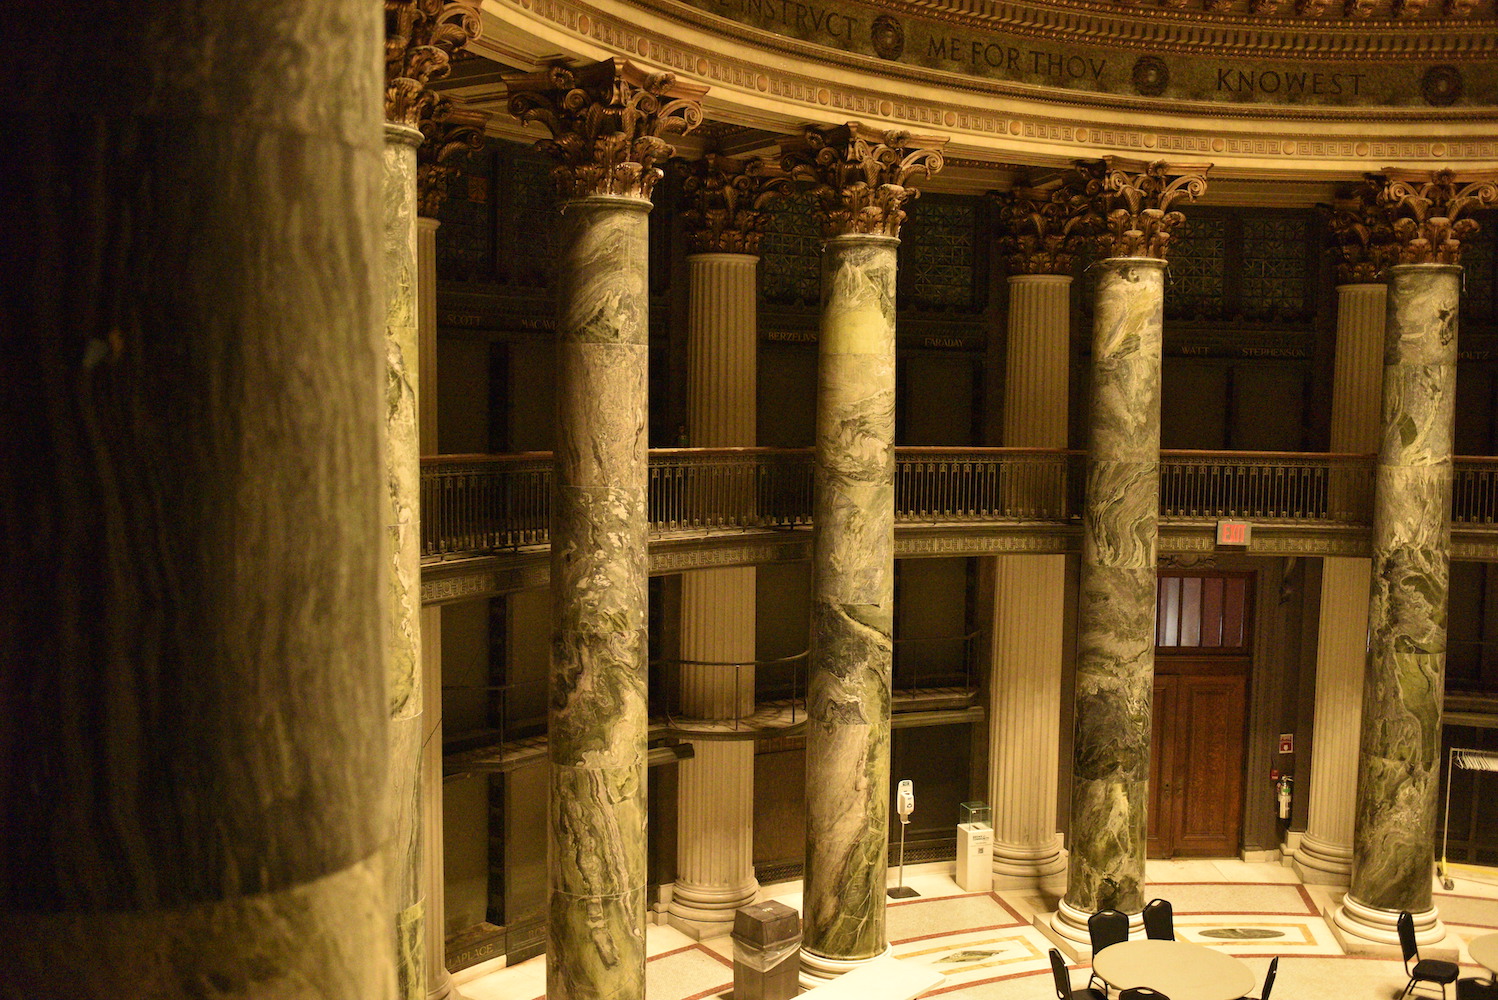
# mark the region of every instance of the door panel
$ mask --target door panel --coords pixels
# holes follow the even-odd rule
[[[1228,857],[1238,852],[1241,830],[1248,660],[1241,658],[1195,658],[1161,657],[1156,660],[1147,827],[1147,853],[1149,857],[1197,856]]]
[[[1174,853],[1179,856],[1221,856],[1237,854],[1239,843],[1244,757],[1243,732],[1246,680],[1245,676],[1183,676],[1176,677],[1176,727],[1181,749],[1177,756],[1177,780],[1185,793],[1177,796],[1179,820],[1175,830]]]

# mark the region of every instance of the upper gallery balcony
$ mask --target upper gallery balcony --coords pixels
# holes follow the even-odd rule
[[[1349,454],[1161,451],[1160,459],[1160,552],[1212,552],[1218,520],[1251,521],[1250,555],[1367,555],[1375,456]],[[1085,484],[1084,453],[1036,449],[898,447],[895,490],[896,556],[990,554],[1004,552],[1066,552],[1078,548]],[[660,449],[650,451],[648,511],[653,574],[711,566],[806,559],[812,514],[813,460],[811,449]],[[552,467],[550,452],[521,454],[433,456],[422,460],[423,599],[430,603],[495,593],[545,582]],[[1457,457],[1452,515],[1454,558],[1498,560],[1498,458]]]

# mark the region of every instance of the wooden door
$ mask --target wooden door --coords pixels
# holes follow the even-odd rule
[[[1156,674],[1148,820],[1148,850],[1151,857],[1193,856],[1220,857],[1238,854],[1241,830],[1247,677],[1237,664],[1172,662],[1168,666],[1202,671]]]

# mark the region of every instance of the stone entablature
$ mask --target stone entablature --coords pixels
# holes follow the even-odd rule
[[[1317,51],[1361,59],[1357,66],[1388,66],[1410,75],[1397,88],[1402,106],[1259,104],[1239,98],[1216,101],[1174,99],[1170,90],[1155,98],[1135,91],[1133,79],[1114,93],[1022,82],[929,67],[802,40],[666,0],[647,7],[625,0],[495,0],[486,10],[508,26],[505,38],[482,43],[507,60],[544,57],[560,44],[582,59],[622,54],[713,85],[713,117],[783,134],[798,132],[806,121],[834,124],[856,118],[874,127],[946,132],[952,139],[944,152],[954,161],[1064,166],[1081,155],[1213,160],[1219,178],[1320,177],[1343,180],[1393,164],[1422,168],[1450,166],[1463,173],[1498,167],[1498,107],[1471,103],[1498,90],[1498,79],[1482,82],[1474,74],[1498,74],[1498,33],[1429,27],[1418,40],[1396,23],[1368,25],[1360,43],[1350,34],[1311,35],[1264,30],[1260,42],[1275,36],[1289,46],[1278,55],[1292,63],[1273,71],[1298,70]],[[1167,44],[1149,41],[1167,28],[1182,36],[1178,43],[1235,54],[1252,51],[1257,26],[1227,27],[1218,22],[1162,18],[1150,21],[1140,43],[1163,52]],[[1421,75],[1449,62],[1457,69],[1465,96],[1449,106],[1427,104],[1421,94]],[[1098,39],[1096,18],[1073,13],[1057,18],[1058,30]],[[1454,81],[1437,79],[1433,91],[1450,96]],[[1121,35],[1111,57],[1131,51]],[[1141,71],[1142,87],[1153,88],[1154,75]]]

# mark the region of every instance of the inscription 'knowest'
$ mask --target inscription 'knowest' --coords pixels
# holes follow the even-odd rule
[[[1216,78],[1216,90],[1224,93],[1335,96],[1346,94],[1356,96],[1361,93],[1362,83],[1368,76],[1363,73],[1335,73],[1300,71],[1252,70],[1219,69]]]

